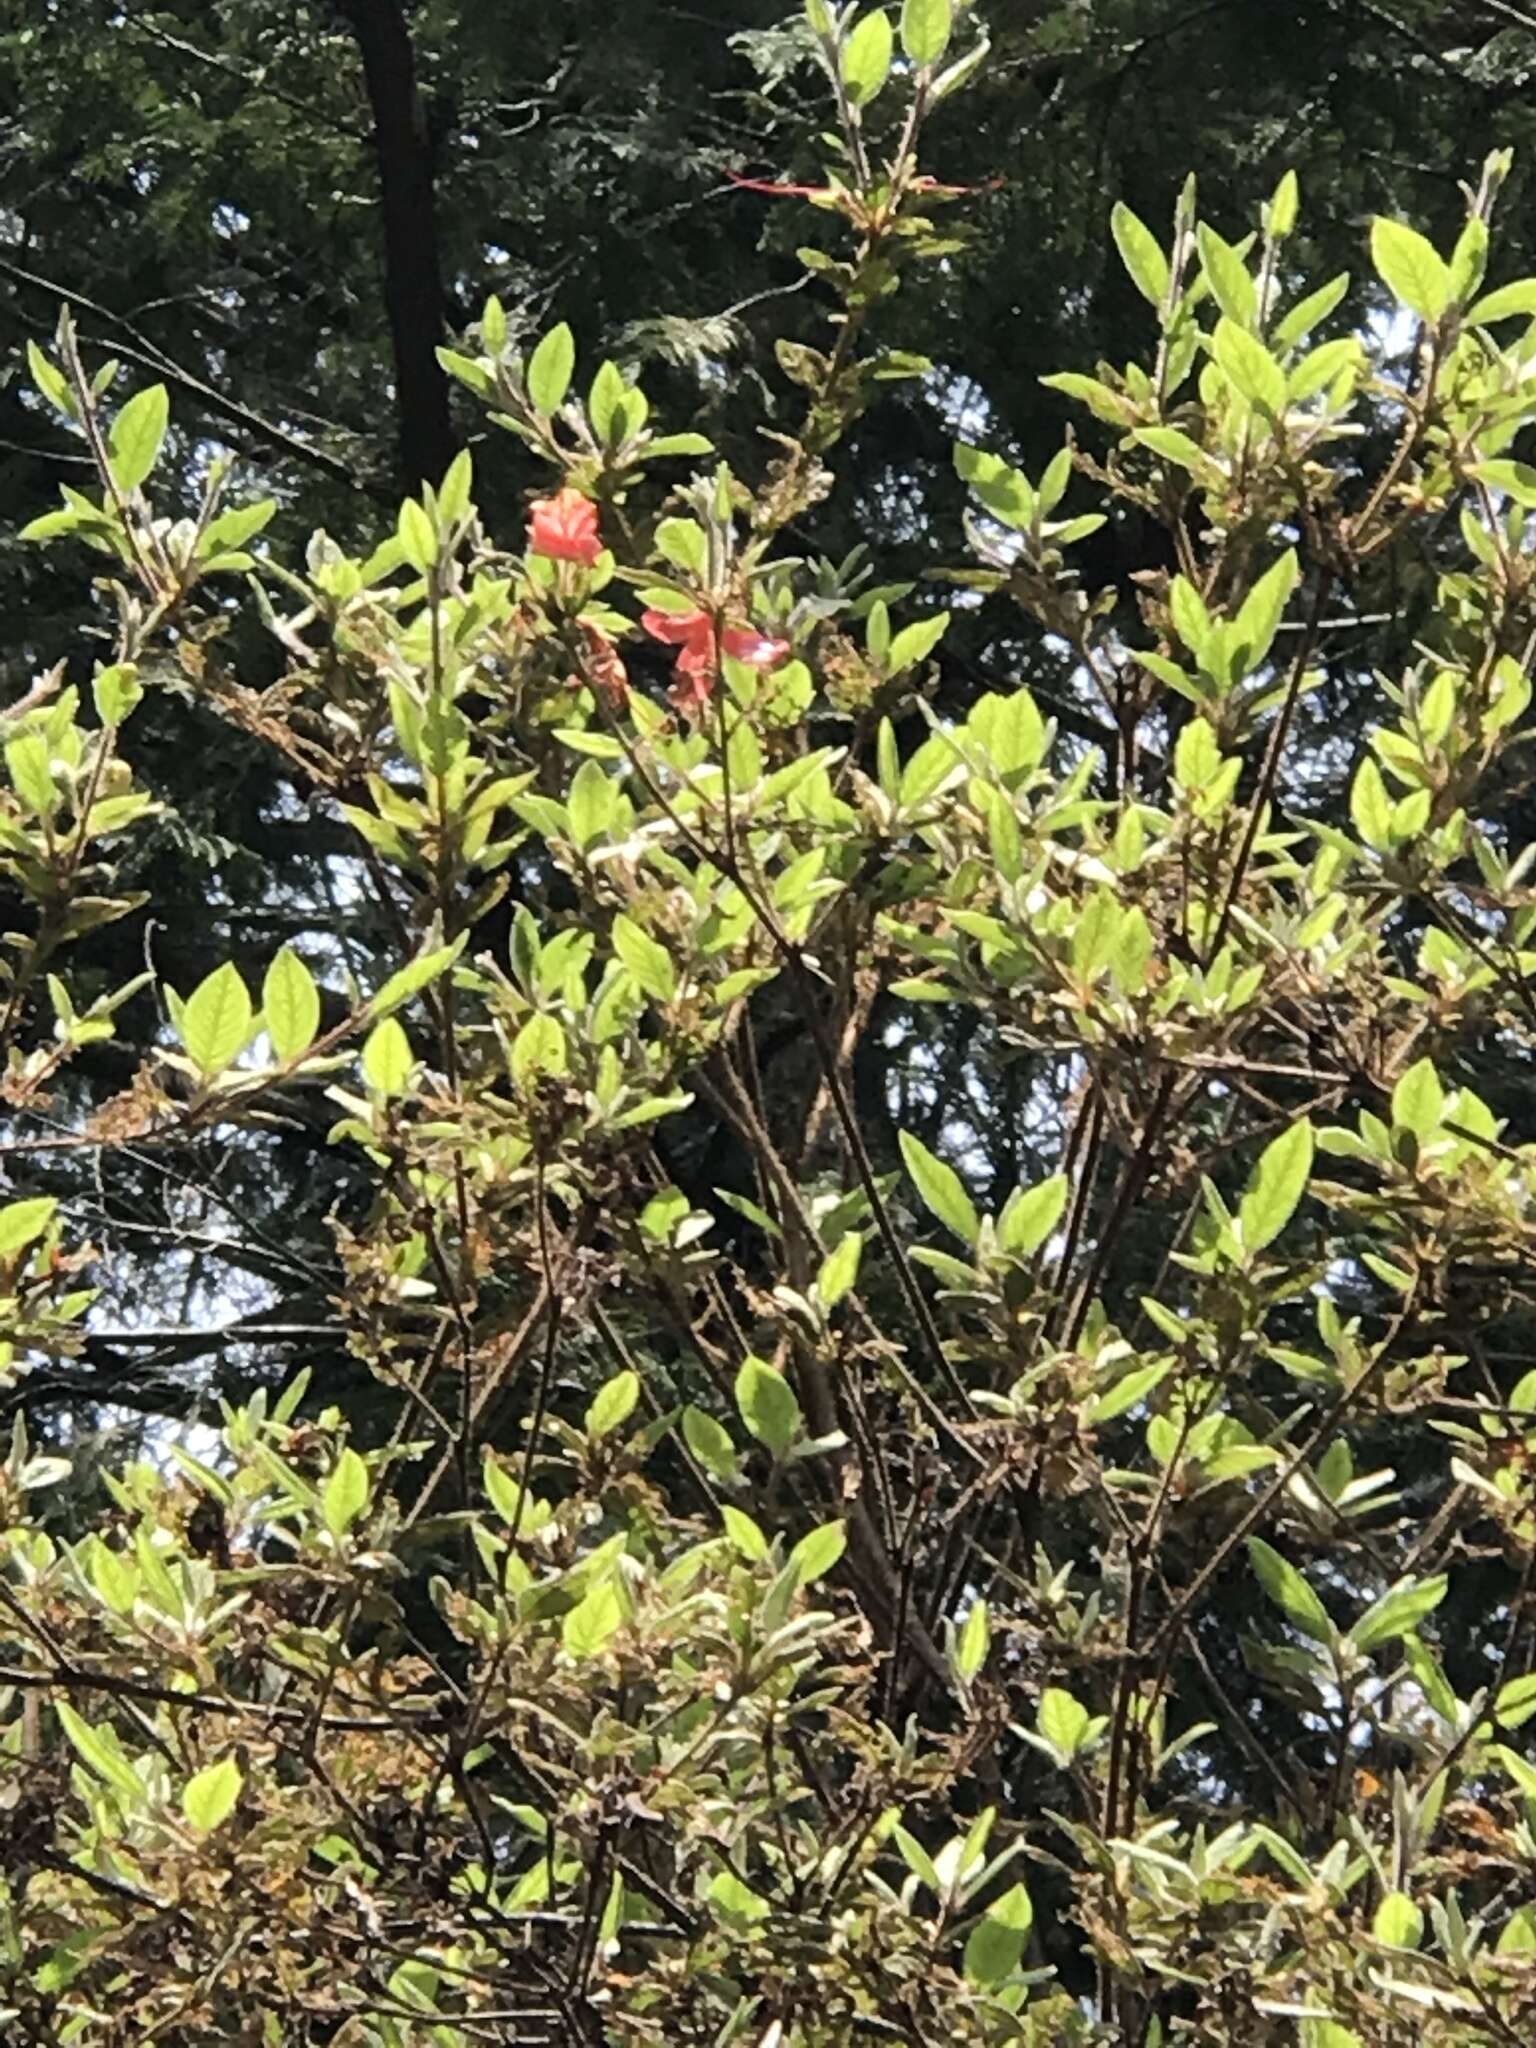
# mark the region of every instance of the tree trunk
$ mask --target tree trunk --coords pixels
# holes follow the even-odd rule
[[[445,302],[437,234],[433,148],[417,86],[413,47],[400,0],[337,0],[360,46],[378,159],[384,242],[384,292],[394,356],[399,457],[406,484],[414,490],[424,481],[438,482],[456,451],[446,380],[436,357]]]

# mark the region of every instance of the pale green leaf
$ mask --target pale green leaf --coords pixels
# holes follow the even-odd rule
[[[822,1577],[834,1567],[846,1549],[846,1523],[840,1519],[815,1528],[797,1543],[791,1553],[790,1563],[796,1568],[801,1584],[809,1584]]]
[[[184,1786],[181,1797],[182,1811],[189,1823],[199,1832],[206,1833],[218,1827],[233,1811],[242,1787],[242,1773],[234,1756],[227,1756],[195,1774]]]
[[[784,1375],[762,1359],[749,1355],[742,1364],[735,1381],[735,1392],[739,1411],[747,1429],[777,1457],[782,1457],[801,1432],[801,1415],[798,1399]]]
[[[976,1209],[954,1169],[934,1155],[912,1133],[900,1132],[899,1145],[906,1168],[924,1203],[934,1215],[969,1246],[974,1246],[980,1231],[980,1220]]]
[[[736,1449],[729,1434],[717,1419],[691,1404],[682,1410],[681,1427],[685,1442],[703,1467],[715,1477],[728,1480],[736,1477],[737,1467]]]
[[[635,1409],[640,1396],[640,1378],[634,1370],[626,1369],[606,1382],[596,1395],[586,1411],[586,1433],[590,1439],[597,1440],[620,1428]]]
[[[1023,1884],[1016,1884],[990,1906],[970,1934],[964,1950],[964,1974],[971,1983],[985,1990],[1000,1985],[1018,1969],[1034,1916],[1029,1896]]]
[[[1260,1250],[1275,1239],[1291,1219],[1305,1192],[1314,1157],[1314,1133],[1310,1122],[1303,1120],[1274,1140],[1262,1154],[1241,1203],[1239,1213],[1243,1245],[1249,1250]]]
[[[562,322],[544,335],[533,351],[528,363],[526,379],[529,398],[539,411],[546,414],[554,413],[563,402],[569,389],[575,367],[575,347],[572,332],[568,324]]]
[[[1371,250],[1377,274],[1400,302],[1431,324],[1439,319],[1450,302],[1453,286],[1449,267],[1423,235],[1405,224],[1378,215],[1372,225]]]
[[[408,1084],[415,1062],[409,1039],[397,1018],[387,1016],[376,1025],[365,1042],[362,1053],[362,1071],[369,1086],[386,1099],[401,1094]]]
[[[901,17],[901,38],[903,50],[914,66],[929,67],[943,56],[952,31],[952,0],[904,0]]]
[[[894,38],[889,16],[878,8],[859,21],[847,38],[842,54],[842,77],[848,97],[855,107],[863,107],[876,97],[887,81],[894,53]]]
[[[224,1071],[245,1047],[252,1034],[254,1015],[250,996],[236,966],[227,962],[210,973],[180,1008],[179,1027],[185,1050],[205,1077],[213,1077]]]
[[[167,390],[163,385],[155,385],[140,392],[124,404],[113,421],[108,441],[113,476],[123,493],[134,491],[150,474],[158,458],[168,425],[169,405]]]
[[[322,1515],[327,1529],[337,1538],[343,1537],[367,1505],[370,1487],[367,1465],[359,1453],[348,1445],[341,1453],[325,1484],[321,1499]]]
[[[566,1613],[562,1626],[562,1643],[566,1652],[576,1661],[584,1661],[597,1655],[620,1626],[625,1616],[620,1591],[611,1579],[604,1579],[588,1591],[578,1604]]]
[[[832,1309],[850,1290],[857,1280],[863,1245],[862,1235],[857,1231],[849,1231],[843,1235],[836,1247],[823,1261],[817,1277],[817,1291],[824,1307]]]
[[[262,1010],[266,1031],[278,1060],[285,1062],[303,1053],[313,1044],[319,1028],[321,1013],[320,995],[306,963],[286,944],[274,957],[263,980]]]
[[[1301,1632],[1320,1642],[1331,1643],[1337,1633],[1319,1597],[1301,1574],[1262,1539],[1251,1537],[1247,1539],[1247,1548],[1257,1576],[1266,1593]]]
[[[1152,233],[1131,208],[1122,201],[1117,201],[1110,216],[1112,233],[1126,270],[1142,295],[1155,307],[1161,308],[1167,293],[1169,278],[1168,260]]]

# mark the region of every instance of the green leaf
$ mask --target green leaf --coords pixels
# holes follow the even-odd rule
[[[1250,1251],[1267,1246],[1284,1229],[1304,1195],[1314,1156],[1314,1131],[1309,1121],[1303,1120],[1272,1142],[1262,1154],[1240,1206],[1239,1215],[1243,1245]]]
[[[1028,1189],[1016,1189],[1009,1197],[997,1222],[998,1245],[1002,1250],[1020,1256],[1030,1256],[1049,1237],[1059,1221],[1067,1201],[1068,1185],[1065,1175],[1056,1174]]]
[[[1351,787],[1350,800],[1351,819],[1362,841],[1375,850],[1385,849],[1390,844],[1393,806],[1378,768],[1373,758],[1368,755],[1362,759]]]
[[[1143,295],[1154,307],[1161,308],[1169,286],[1169,267],[1167,259],[1153,234],[1129,206],[1117,201],[1111,213],[1112,234],[1128,274]]]
[[[483,1482],[487,1496],[495,1510],[510,1527],[518,1521],[522,1488],[498,1463],[493,1452],[487,1447],[483,1460]]]
[[[606,1578],[589,1590],[576,1606],[566,1613],[562,1627],[562,1644],[567,1653],[578,1661],[584,1661],[597,1655],[623,1622],[624,1610],[620,1592],[611,1578]]]
[[[1232,639],[1241,659],[1234,657],[1234,669],[1248,674],[1261,665],[1269,652],[1288,601],[1299,580],[1299,563],[1294,549],[1288,549],[1253,586],[1233,622]]]
[[[1089,1412],[1088,1421],[1095,1426],[1117,1417],[1136,1405],[1164,1379],[1171,1368],[1168,1361],[1161,1360],[1139,1367],[1126,1374],[1095,1401]]]
[[[286,944],[272,960],[263,981],[262,1010],[266,1031],[278,1060],[285,1062],[300,1055],[312,1045],[319,1029],[321,1006],[318,989],[304,961]]]
[[[976,1600],[972,1604],[956,1635],[954,1660],[957,1673],[966,1684],[973,1682],[983,1668],[990,1648],[991,1638],[989,1611],[986,1601]]]
[[[1442,316],[1453,294],[1450,268],[1423,236],[1405,224],[1378,216],[1373,223],[1371,238],[1372,259],[1378,275],[1400,302],[1432,324]]]
[[[697,1407],[690,1405],[683,1409],[681,1419],[682,1434],[689,1448],[704,1468],[717,1478],[733,1480],[737,1474],[737,1458],[734,1444],[728,1432],[716,1419]]]
[[[1282,352],[1288,351],[1324,321],[1342,302],[1349,290],[1350,274],[1341,273],[1298,302],[1274,327],[1272,341],[1274,348]]]
[[[988,1909],[967,1938],[964,1954],[964,1973],[969,1982],[983,1989],[993,1988],[1008,1979],[1018,1968],[1033,1919],[1032,1903],[1023,1884],[1016,1884]]]
[[[1365,1652],[1382,1643],[1401,1637],[1413,1629],[1442,1602],[1448,1587],[1448,1578],[1442,1574],[1428,1580],[1404,1583],[1391,1589],[1375,1601],[1349,1632],[1357,1648]]]
[[[1062,1758],[1070,1761],[1090,1737],[1092,1717],[1087,1707],[1062,1688],[1048,1687],[1042,1691],[1037,1714],[1037,1730],[1042,1739]]]
[[[669,562],[693,576],[703,577],[707,573],[708,541],[704,529],[696,519],[672,517],[659,521],[655,534],[656,546]]]
[[[985,507],[995,518],[1017,530],[1029,530],[1036,516],[1037,495],[1024,474],[999,456],[964,442],[956,442],[953,447],[953,461],[957,475],[970,486]]]
[[[886,665],[891,675],[896,675],[926,659],[945,636],[952,615],[946,610],[931,617],[913,622],[896,634],[889,647],[886,657]]]
[[[250,1041],[254,1020],[251,998],[235,965],[227,962],[209,974],[181,1007],[178,1023],[184,1047],[204,1077],[214,1077],[224,1071]]]
[[[1269,202],[1263,210],[1263,224],[1266,233],[1277,242],[1286,239],[1295,228],[1299,206],[1299,183],[1295,169],[1288,169],[1281,177]]]
[[[1260,340],[1238,324],[1225,317],[1218,322],[1212,344],[1216,361],[1239,396],[1277,420],[1285,409],[1286,379],[1284,372]]]
[[[797,1398],[787,1379],[774,1367],[756,1356],[748,1355],[735,1379],[735,1391],[739,1412],[748,1430],[778,1458],[782,1458],[801,1432],[801,1412]]]
[[[1498,1756],[1518,1788],[1526,1798],[1536,1801],[1536,1767],[1531,1761],[1504,1745],[1494,1745],[1494,1753]]]
[[[684,432],[657,437],[647,443],[644,453],[644,459],[649,460],[672,456],[695,455],[706,455],[713,452],[714,444],[704,435],[694,432]]]
[[[24,805],[36,815],[45,816],[53,812],[59,803],[59,791],[53,779],[49,746],[42,732],[29,731],[5,742],[4,752],[7,769],[13,787]]]
[[[120,1794],[132,1806],[138,1805],[144,1797],[144,1785],[121,1749],[115,1732],[108,1723],[98,1729],[85,1722],[65,1700],[56,1700],[53,1707],[67,1737],[85,1764],[104,1783]]]
[[[1422,1911],[1407,1894],[1394,1890],[1384,1896],[1374,1915],[1372,1931],[1378,1941],[1395,1948],[1413,1950],[1419,1947],[1424,1932],[1424,1916]]]
[[[901,18],[901,38],[903,50],[914,66],[929,67],[941,58],[948,44],[953,26],[951,0],[904,0]]]
[[[1301,1632],[1319,1642],[1332,1643],[1337,1633],[1319,1597],[1300,1573],[1262,1539],[1251,1537],[1247,1539],[1247,1548],[1257,1576],[1266,1593]]]
[[[634,1370],[625,1370],[607,1381],[587,1408],[585,1420],[588,1438],[598,1440],[622,1426],[637,1406],[641,1390],[639,1376]]]
[[[181,1796],[182,1811],[189,1823],[200,1832],[207,1833],[218,1827],[232,1812],[242,1789],[242,1775],[239,1764],[233,1756],[226,1756],[216,1763],[205,1767],[186,1783]]]
[[[369,1086],[385,1099],[400,1095],[407,1086],[415,1062],[409,1039],[397,1018],[389,1017],[378,1023],[369,1035],[363,1047],[361,1062],[364,1076]]]
[[[593,429],[599,440],[605,444],[610,442],[624,418],[623,410],[628,389],[623,374],[616,363],[606,359],[600,365],[589,388],[588,411]]]
[[[1198,470],[1207,459],[1199,443],[1180,430],[1166,427],[1137,428],[1134,438],[1137,442],[1146,446],[1165,460],[1192,471]]]
[[[1445,1111],[1445,1097],[1433,1062],[1426,1056],[1418,1061],[1401,1076],[1393,1089],[1391,1107],[1393,1124],[1411,1131],[1420,1138],[1426,1137],[1440,1125]]]
[[[856,1282],[862,1253],[863,1239],[859,1231],[849,1231],[842,1236],[834,1250],[824,1259],[817,1277],[817,1291],[824,1308],[831,1309],[846,1295]]]
[[[41,394],[59,410],[71,417],[75,414],[67,377],[44,353],[35,340],[29,337],[26,344],[28,364],[34,383]]]
[[[725,1920],[751,1926],[767,1918],[772,1910],[770,1903],[730,1870],[723,1870],[716,1875],[709,1887],[709,1898]]]
[[[846,1549],[846,1523],[840,1519],[815,1528],[796,1544],[790,1555],[790,1563],[796,1568],[801,1584],[809,1584],[822,1577],[834,1567]]]
[[[526,377],[528,394],[535,408],[545,414],[553,414],[565,400],[575,368],[575,344],[569,324],[562,322],[544,335],[533,351],[528,363]]]
[[[1473,325],[1491,325],[1505,319],[1515,317],[1536,318],[1536,278],[1516,281],[1496,289],[1475,303],[1466,314],[1467,323]]]
[[[367,1505],[370,1488],[368,1469],[362,1456],[348,1445],[341,1453],[324,1486],[321,1501],[324,1524],[334,1537],[343,1537]]]
[[[12,1202],[0,1208],[0,1257],[8,1258],[37,1239],[52,1221],[57,1208],[57,1198],[53,1196],[39,1196]]]
[[[901,1153],[909,1175],[924,1203],[934,1215],[969,1246],[974,1246],[980,1233],[980,1220],[976,1209],[954,1169],[936,1157],[912,1134],[902,1131],[898,1134]]]
[[[423,505],[414,498],[407,497],[402,503],[397,523],[396,535],[403,559],[413,568],[423,574],[429,571],[437,559],[438,545],[436,530]]]
[[[547,1012],[535,1012],[524,1022],[513,1043],[509,1062],[512,1079],[525,1090],[543,1076],[560,1076],[568,1071],[568,1050],[565,1032],[558,1018]]]
[[[894,41],[890,20],[883,10],[876,10],[863,18],[850,33],[842,52],[842,76],[848,98],[856,108],[866,105],[876,97],[887,81],[894,53]]]
[[[1258,307],[1256,285],[1239,253],[1203,221],[1196,229],[1202,270],[1221,312],[1242,326],[1253,327]]]
[[[100,670],[93,680],[92,691],[97,714],[105,726],[114,727],[121,725],[142,700],[144,692],[137,679],[137,665],[133,663],[115,663]]]
[[[1485,274],[1489,242],[1487,224],[1474,215],[1467,220],[1455,245],[1449,265],[1451,296],[1457,303],[1465,305],[1480,287]]]
[[[1472,475],[1527,508],[1536,506],[1536,467],[1514,460],[1498,459],[1477,463],[1471,471]]]
[[[758,1524],[742,1510],[727,1504],[721,1508],[722,1519],[728,1538],[739,1554],[749,1562],[761,1562],[767,1559],[769,1551],[767,1540]]]
[[[904,1827],[897,1825],[892,1830],[891,1839],[911,1872],[937,1896],[942,1897],[946,1890],[945,1883],[928,1852]]]
[[[612,943],[616,955],[645,993],[660,1002],[669,1002],[676,993],[676,978],[673,963],[665,948],[626,914],[621,913],[612,920]]]
[[[110,430],[109,450],[113,475],[123,493],[134,491],[151,472],[158,458],[168,424],[169,404],[167,390],[163,385],[155,385],[137,394],[119,410]]]
[[[401,1005],[423,989],[457,959],[466,942],[467,934],[463,934],[449,946],[435,949],[419,956],[388,978],[368,1006],[371,1014],[381,1016]]]
[[[1502,1725],[1512,1729],[1519,1727],[1536,1715],[1536,1673],[1526,1673],[1505,1683],[1499,1690],[1494,1707],[1494,1716]]]

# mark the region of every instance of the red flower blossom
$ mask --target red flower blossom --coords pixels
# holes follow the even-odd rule
[[[701,609],[681,615],[648,609],[642,616],[642,626],[653,638],[678,648],[670,697],[675,707],[693,717],[699,714],[710,697],[718,674],[720,653],[759,669],[774,668],[790,651],[788,642],[765,635],[753,627],[725,627],[717,645],[714,619]]]
[[[537,500],[531,505],[528,522],[528,545],[531,552],[556,560],[591,564],[603,551],[596,505],[577,489],[567,486],[552,497]]]
[[[617,712],[624,706],[628,692],[627,670],[614,642],[598,628],[583,620],[580,627],[586,646],[585,669],[587,680],[602,692],[610,710]]]

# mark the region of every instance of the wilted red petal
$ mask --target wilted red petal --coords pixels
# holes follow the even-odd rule
[[[674,680],[668,691],[669,700],[677,710],[691,717],[698,717],[710,701],[715,681],[715,668],[705,650],[685,650],[678,658],[674,666]]]
[[[623,707],[628,695],[628,679],[626,667],[613,641],[599,629],[584,621],[581,628],[587,649],[587,670],[590,681],[600,689],[614,711]]]

